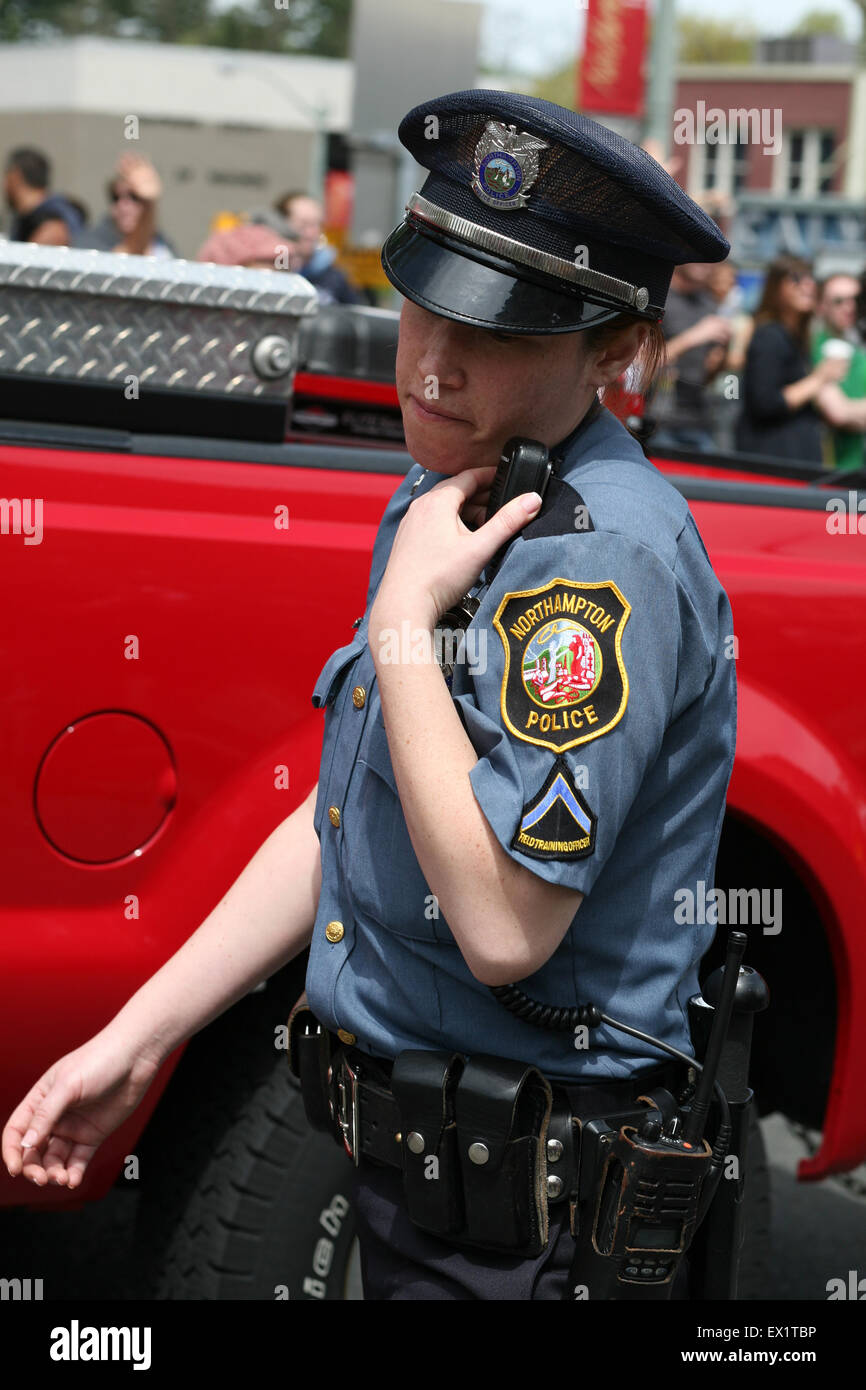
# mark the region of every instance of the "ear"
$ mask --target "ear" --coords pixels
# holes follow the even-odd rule
[[[611,385],[626,369],[638,354],[649,332],[648,324],[634,323],[622,329],[610,343],[597,352],[590,369],[590,377],[596,387]]]

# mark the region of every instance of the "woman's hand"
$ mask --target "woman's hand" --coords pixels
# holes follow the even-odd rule
[[[411,502],[397,530],[389,558],[370,616],[368,639],[372,648],[380,630],[406,617],[432,630],[442,614],[472,586],[492,556],[513,536],[538,512],[542,501],[537,493],[520,494],[485,523],[486,501],[497,468],[492,467],[469,469],[445,480]]]
[[[40,1187],[50,1183],[74,1189],[82,1183],[87,1167],[101,1142],[122,1124],[136,1108],[162,1064],[160,1056],[119,1042],[107,1029],[53,1064],[37,1081],[7,1121],[2,1137],[2,1157],[11,1176],[21,1174]]]
[[[120,157],[115,170],[116,176],[124,179],[130,186],[133,193],[142,200],[149,203],[155,202],[161,197],[162,189],[160,177],[154,165],[146,157],[132,153],[127,153]]]
[[[688,343],[690,347],[701,346],[707,344],[725,344],[729,341],[732,331],[732,325],[730,320],[719,314],[710,314],[699,320],[692,328],[687,330],[683,336],[688,336]]]

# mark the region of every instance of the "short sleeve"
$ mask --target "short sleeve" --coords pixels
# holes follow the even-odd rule
[[[685,589],[673,569],[652,550],[625,535],[596,531],[517,540],[486,594],[472,624],[478,629],[468,644],[459,689],[452,690],[469,737],[480,758],[469,773],[473,792],[501,845],[511,857],[545,879],[588,894],[606,864],[643,781],[658,760],[668,727],[705,690],[716,660]]]

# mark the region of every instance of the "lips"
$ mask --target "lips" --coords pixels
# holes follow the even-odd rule
[[[462,417],[458,417],[449,413],[423,405],[415,396],[410,393],[410,400],[421,418],[429,420],[439,420],[446,422],[469,423]]]

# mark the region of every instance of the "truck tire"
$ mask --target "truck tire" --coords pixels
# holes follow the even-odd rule
[[[274,1016],[286,1020],[288,1009],[276,1008],[270,983],[266,991],[243,1000],[189,1046],[139,1147],[141,1183],[134,1241],[137,1296],[146,1299],[201,1300],[321,1300],[361,1297],[351,1204],[351,1161],[330,1136],[312,1130],[305,1117],[301,1096],[289,1073],[286,1051],[274,1048]]]

